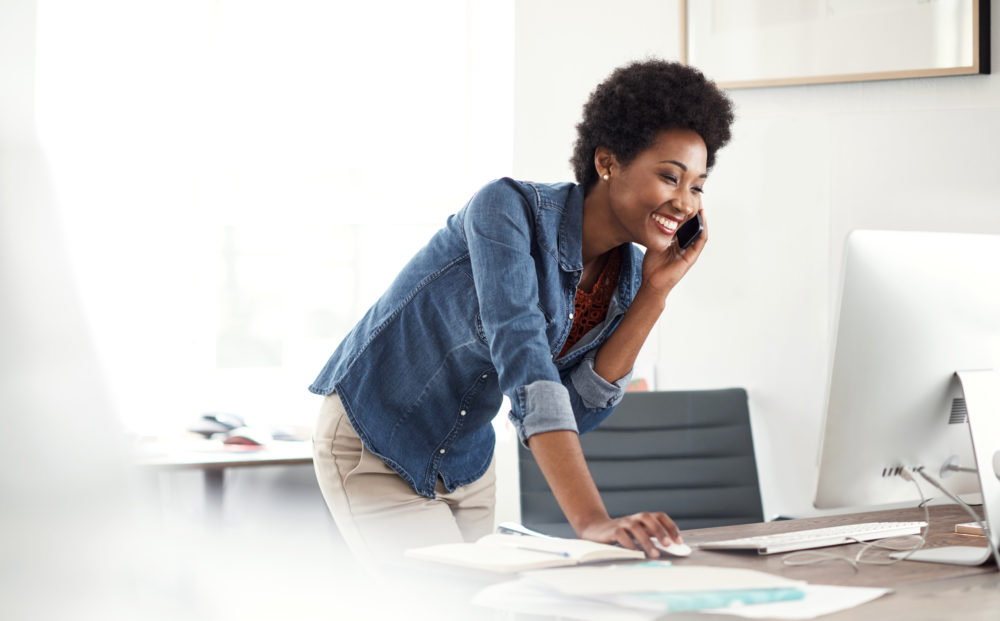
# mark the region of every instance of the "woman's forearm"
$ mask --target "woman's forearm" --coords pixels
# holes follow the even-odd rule
[[[665,294],[640,287],[633,301],[616,330],[599,349],[595,357],[594,368],[595,372],[608,382],[613,383],[626,375],[633,368],[639,352],[665,307]]]
[[[586,464],[577,433],[570,431],[551,431],[532,435],[528,441],[529,447],[560,507],[577,534],[581,535],[588,525],[600,520],[608,520],[609,516]]]
[[[610,517],[587,467],[577,434],[573,431],[560,430],[534,434],[528,441],[531,450],[562,511],[579,537],[600,542],[617,544],[630,549],[643,549],[648,556],[655,558],[661,556],[652,539],[657,537],[661,543],[670,540],[678,542],[682,541],[676,525],[664,512],[643,512],[614,518]]]

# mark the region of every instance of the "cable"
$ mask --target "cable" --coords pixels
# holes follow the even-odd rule
[[[992,535],[988,528],[988,526],[974,511],[967,503],[947,489],[944,486],[937,478],[929,474],[922,468],[918,468],[915,472],[942,492],[966,511],[980,527],[987,540],[987,545],[999,569],[1000,567],[1000,554],[993,542]]]
[[[846,562],[852,566],[856,572],[860,570],[859,565],[891,565],[907,558],[926,545],[926,538],[930,525],[929,508],[921,488],[908,469],[904,469],[900,474],[905,479],[913,482],[922,501],[917,507],[923,507],[925,515],[925,525],[920,535],[907,535],[866,542],[854,539],[854,543],[863,543],[864,545],[853,558],[835,553],[810,550],[804,550],[787,554],[782,557],[783,564],[787,566],[804,566],[833,560]],[[901,552],[907,553],[891,560],[862,559],[863,555],[872,548]],[[904,547],[895,547],[886,543],[892,540],[917,537],[916,546]]]

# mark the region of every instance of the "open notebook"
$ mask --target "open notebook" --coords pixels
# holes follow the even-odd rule
[[[509,534],[489,534],[473,543],[442,544],[407,550],[405,554],[411,558],[491,571],[505,573],[606,561],[644,559],[644,552],[578,539],[546,538]]]

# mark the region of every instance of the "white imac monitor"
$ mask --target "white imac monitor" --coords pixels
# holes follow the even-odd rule
[[[926,469],[955,494],[982,494],[991,539],[997,545],[1000,528],[1000,263],[1000,235],[874,231],[854,231],[847,240],[838,321],[819,461],[819,477],[814,505],[818,508],[871,506],[920,500],[916,488],[898,475],[901,468]],[[986,561],[989,553],[975,547],[954,559],[922,559],[918,553],[911,559],[976,564]]]

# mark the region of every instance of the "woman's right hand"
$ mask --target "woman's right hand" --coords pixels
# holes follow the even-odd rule
[[[661,556],[661,552],[650,539],[654,537],[665,546],[672,542],[683,543],[678,528],[669,516],[661,512],[642,512],[619,518],[609,518],[590,523],[579,532],[581,538],[602,543],[616,543],[627,549],[642,549],[648,558],[657,558]]]
[[[708,240],[708,224],[703,209],[699,209],[703,223],[703,230],[696,240],[685,250],[681,250],[676,239],[664,250],[660,251],[646,250],[642,264],[642,282],[640,287],[657,291],[660,299],[664,299],[686,274],[698,259]]]

